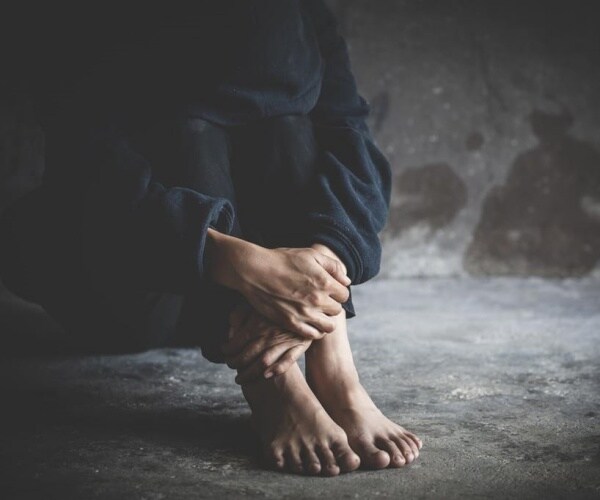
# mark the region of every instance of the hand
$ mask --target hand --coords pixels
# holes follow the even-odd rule
[[[239,291],[258,312],[286,330],[308,339],[319,339],[334,329],[335,325],[331,317],[340,313],[342,309],[341,304],[348,300],[350,279],[346,276],[343,264],[336,259],[328,256],[313,248],[284,248],[268,249],[240,239],[219,233],[211,229],[208,234],[213,246],[210,250],[210,262],[212,275],[216,282]]]
[[[337,260],[342,267],[344,275],[347,275],[347,270],[341,259],[328,247],[326,245],[319,243],[313,243],[310,247],[327,256]]]
[[[261,377],[268,378],[281,374],[288,370],[310,346],[313,341],[298,336],[277,326],[262,316],[246,304],[241,304],[234,309],[230,316],[230,340],[222,347],[228,367],[239,370],[235,382],[241,385]]]

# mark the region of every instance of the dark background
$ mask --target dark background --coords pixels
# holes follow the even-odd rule
[[[372,106],[371,125],[379,145],[393,164],[395,180],[390,220],[382,236],[385,248],[382,276],[517,275],[553,277],[585,276],[594,273],[600,254],[600,29],[593,2],[577,1],[376,0],[330,0],[348,42],[360,91]],[[0,98],[0,210],[39,183],[43,167],[44,139],[25,93],[4,90]],[[20,39],[10,51],[18,59]],[[44,40],[27,40],[30,47]],[[18,81],[18,75],[4,75]]]

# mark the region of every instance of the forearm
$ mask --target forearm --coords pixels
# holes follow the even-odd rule
[[[231,259],[236,258],[241,259],[255,249],[251,248],[256,245],[242,239],[222,233],[211,227],[209,227],[207,231],[204,261],[207,274],[209,278],[218,284],[233,289],[239,289],[240,285],[240,278],[236,273]],[[239,254],[239,256],[233,257],[234,254]]]

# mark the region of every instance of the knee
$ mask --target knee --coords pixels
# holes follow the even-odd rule
[[[176,128],[182,132],[197,135],[203,135],[208,134],[219,135],[224,133],[224,129],[222,127],[204,119],[195,117],[182,117],[176,121]]]
[[[305,141],[312,140],[314,135],[313,132],[313,125],[312,121],[308,115],[300,114],[288,114],[262,119],[257,128],[279,137],[288,137]]]
[[[317,150],[318,152],[312,121],[307,115],[285,115],[267,118],[252,126],[253,130],[248,134],[252,149],[259,155],[265,159],[264,166],[269,173],[269,177],[275,182],[281,180],[286,184],[291,183],[297,186],[303,186],[311,177],[316,166]]]

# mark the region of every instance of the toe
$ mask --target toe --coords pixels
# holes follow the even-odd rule
[[[390,458],[389,467],[401,467],[405,465],[406,461],[404,456],[402,452],[398,446],[393,440],[381,438],[380,440],[377,440],[378,447],[386,451]]]
[[[367,468],[378,469],[386,468],[390,462],[390,457],[387,452],[376,447],[371,439],[362,439],[356,441],[352,448],[357,452],[360,457],[362,465]]]
[[[296,474],[303,474],[304,472],[303,464],[300,455],[299,450],[292,448],[288,448],[285,453],[285,462],[288,470]]]
[[[345,438],[343,441],[334,441],[331,448],[338,464],[342,472],[350,472],[359,468],[360,464],[360,457],[352,450]]]
[[[416,457],[411,446],[408,439],[401,436],[397,435],[390,438],[395,442],[402,452],[408,464],[412,463]]]
[[[302,454],[301,453],[305,473],[312,475],[318,475],[321,471],[321,465],[320,460],[314,450],[307,446],[303,447]]]
[[[322,466],[322,474],[329,476],[334,476],[339,475],[340,471],[340,467],[338,465],[335,457],[330,447],[325,443],[316,446],[316,451],[320,459]]]
[[[416,436],[416,435],[410,432],[406,431],[405,434],[417,447],[417,451],[421,449],[423,444],[421,439]]]
[[[268,462],[274,469],[281,470],[284,468],[285,464],[284,454],[282,449],[276,445],[272,443],[265,452],[265,456]]]

